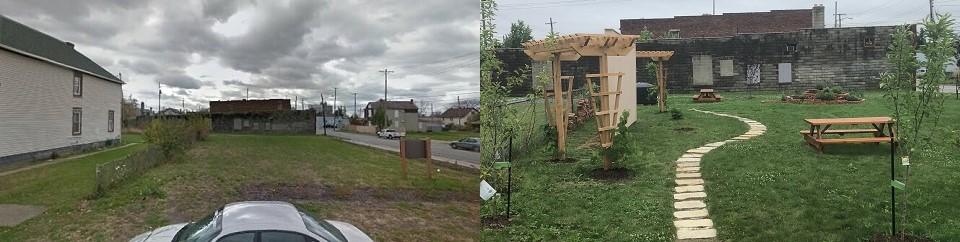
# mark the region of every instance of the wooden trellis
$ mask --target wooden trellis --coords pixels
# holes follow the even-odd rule
[[[658,104],[660,112],[666,112],[666,95],[667,97],[666,88],[666,75],[663,69],[663,62],[669,60],[675,52],[672,51],[637,51],[637,58],[651,58],[651,60],[657,62],[657,71],[656,73],[658,93]]]
[[[621,56],[626,55],[634,49],[634,44],[637,36],[613,34],[575,34],[559,37],[552,40],[541,40],[524,43],[524,52],[534,60],[541,61],[552,61],[552,72],[553,90],[545,93],[545,107],[549,96],[553,98],[554,107],[552,114],[548,112],[557,128],[558,136],[557,143],[558,159],[565,159],[566,134],[569,116],[568,111],[564,104],[563,97],[565,93],[568,99],[572,99],[573,78],[568,76],[561,76],[560,61],[574,61],[583,56],[600,56],[601,75],[607,72],[607,56]],[[616,99],[613,110],[601,110],[605,120],[619,115],[619,98]],[[609,131],[616,129],[616,121],[612,121],[614,127],[607,130],[601,130],[601,138],[605,134],[609,138],[604,148],[609,147],[612,143],[612,135]],[[619,72],[616,97],[619,97],[621,79],[623,74]],[[563,80],[569,80],[566,94],[563,90]],[[603,100],[602,106],[609,108],[609,100]],[[600,93],[610,92],[607,90],[601,90]],[[593,76],[588,75],[588,79]],[[611,125],[607,124],[602,127]]]

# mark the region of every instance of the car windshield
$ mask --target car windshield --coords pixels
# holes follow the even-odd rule
[[[172,241],[179,242],[208,242],[213,240],[221,231],[222,208],[204,218],[187,225],[178,232]]]
[[[344,235],[334,226],[326,221],[322,220],[317,220],[310,216],[300,211],[300,214],[303,219],[307,229],[317,235],[323,238],[328,241],[335,242],[343,242],[347,241]]]

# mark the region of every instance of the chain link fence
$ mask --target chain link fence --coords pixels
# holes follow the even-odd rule
[[[125,157],[98,165],[96,167],[95,197],[100,197],[111,187],[128,178],[142,174],[147,170],[155,166],[166,159],[163,151],[159,146],[153,145],[149,145],[146,149],[135,152]]]

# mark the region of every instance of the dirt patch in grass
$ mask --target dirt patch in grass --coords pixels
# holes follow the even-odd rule
[[[682,127],[680,128],[675,128],[674,131],[683,132],[688,132],[696,130],[694,129],[696,128],[686,127]]]
[[[606,170],[602,168],[597,168],[593,169],[588,172],[589,177],[593,179],[602,181],[613,182],[625,180],[632,178],[634,174],[634,171],[627,168],[617,167]]]
[[[885,233],[881,234],[875,234],[868,242],[933,242],[934,240],[928,238],[915,236],[914,235],[904,234],[891,235]]]
[[[544,162],[551,163],[562,163],[560,164],[569,163],[574,163],[578,161],[578,160],[574,158],[568,157],[564,159],[560,159],[553,157],[552,157],[545,160],[544,161]]]
[[[479,241],[479,202],[446,202],[442,203],[426,202],[359,201],[333,201],[329,202],[316,202],[300,203],[304,207],[317,209],[318,216],[329,219],[351,223],[367,233],[376,241]]]
[[[505,227],[509,225],[510,221],[506,215],[496,215],[494,216],[486,216],[481,218],[481,223],[485,228],[494,229],[500,229]]]
[[[284,200],[307,201],[391,201],[414,202],[448,202],[452,201],[469,202],[479,202],[479,198],[472,193],[457,191],[430,191],[418,189],[402,188],[386,188],[364,187],[355,188],[343,187],[336,187],[328,185],[301,183],[258,183],[242,186],[239,190],[240,197],[244,200]]]

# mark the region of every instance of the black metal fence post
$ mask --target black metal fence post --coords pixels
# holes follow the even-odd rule
[[[897,143],[894,139],[891,143],[891,149],[890,153],[891,161],[890,165],[891,175],[891,183],[890,187],[891,193],[891,226],[892,224],[891,232],[891,236],[894,236],[896,233],[896,213],[895,190],[896,189],[892,184],[895,180],[895,156]]]
[[[511,204],[512,184],[512,150],[513,138],[514,134],[512,130],[511,130],[508,143],[508,162],[511,164],[508,167],[508,178],[507,201],[507,218],[509,221],[511,211],[510,208]]]

